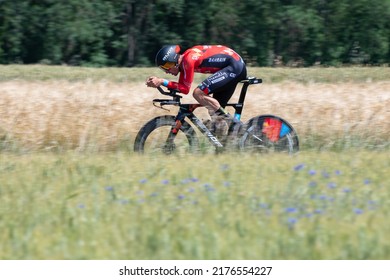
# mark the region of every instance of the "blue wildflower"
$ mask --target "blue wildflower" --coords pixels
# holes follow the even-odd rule
[[[346,187],[347,188],[343,188],[343,192],[346,193],[350,193],[351,191],[351,189]]]
[[[86,208],[85,207],[85,205],[80,203],[80,205],[79,203],[77,207],[79,208],[82,209]]]
[[[354,208],[353,210],[355,214],[359,215],[363,214],[364,211],[362,209],[358,208]]]
[[[317,173],[316,170],[309,170],[308,174],[312,176],[316,174]]]
[[[289,229],[293,229],[294,225],[297,223],[298,219],[293,217],[289,217],[287,220],[288,225]]]
[[[222,171],[226,171],[229,170],[229,165],[228,164],[224,164],[220,166],[220,168]]]
[[[323,170],[322,175],[324,178],[329,178],[330,176],[328,172],[324,171]]]
[[[181,194],[176,197],[180,200],[182,200],[186,197],[182,194]]]
[[[165,179],[166,180],[162,180],[161,182],[164,186],[165,185],[169,184],[169,180]]]
[[[206,183],[202,186],[204,187],[206,191],[215,191],[215,190],[212,186],[211,184],[207,183]]]
[[[107,191],[113,191],[114,190],[113,186],[106,186],[105,189]]]
[[[289,213],[293,213],[297,212],[297,208],[291,207],[287,207],[289,208],[285,208],[285,212]]]
[[[369,179],[365,179],[364,182],[365,185],[369,185],[371,182],[371,180]]]
[[[268,204],[266,203],[259,203],[259,207],[265,209],[267,209],[268,208]]]
[[[328,188],[329,188],[333,189],[337,187],[336,183],[332,182],[328,183]]]
[[[135,193],[138,195],[142,196],[144,193],[144,191],[140,190],[139,190]]]
[[[139,180],[139,183],[144,184],[148,181],[147,180],[146,178]]]
[[[370,201],[367,201],[368,207],[370,210],[374,210],[377,209],[377,202],[372,200],[368,200]]]
[[[127,199],[122,199],[118,201],[120,202],[119,203],[123,205],[129,204],[129,200]]]
[[[184,179],[180,182],[183,184],[187,184],[191,182],[191,179],[187,178],[185,179]]]
[[[294,169],[295,171],[299,171],[303,169],[305,166],[304,164],[299,164],[295,166]]]
[[[312,182],[309,182],[309,187],[316,187],[317,185],[318,184],[314,181],[310,181]]]

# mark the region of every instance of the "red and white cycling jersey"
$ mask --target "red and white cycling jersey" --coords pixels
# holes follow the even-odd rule
[[[189,93],[194,77],[194,73],[215,73],[229,66],[232,72],[240,73],[245,65],[241,57],[233,50],[225,46],[219,45],[198,45],[186,50],[183,54],[180,75],[178,82],[169,81],[168,86],[169,89],[176,89],[185,94]]]

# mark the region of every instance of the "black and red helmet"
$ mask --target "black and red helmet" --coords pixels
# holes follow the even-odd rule
[[[166,71],[173,67],[177,65],[180,55],[180,46],[178,45],[165,45],[160,49],[156,55],[155,60],[156,65],[162,69]]]

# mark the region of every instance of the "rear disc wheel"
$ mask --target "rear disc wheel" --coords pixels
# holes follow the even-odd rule
[[[299,149],[299,142],[297,134],[293,127],[285,120],[279,117],[271,115],[265,115],[252,118],[246,125],[246,130],[241,138],[239,143],[241,150],[242,150],[260,153],[271,153],[275,152],[292,154],[297,152]]]

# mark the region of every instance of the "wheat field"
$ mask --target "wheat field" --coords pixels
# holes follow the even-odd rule
[[[154,69],[92,69],[39,66],[0,66],[0,218],[0,259],[261,259],[390,259],[389,231],[390,195],[389,188],[390,68],[294,69],[250,69],[256,76],[264,78],[264,84],[250,86],[243,115],[244,121],[255,115],[274,114],[287,119],[297,129],[301,142],[301,152],[293,156],[282,154],[259,155],[255,154],[206,154],[165,157],[131,154],[135,134],[149,118],[169,113],[152,106],[151,99],[161,97],[156,90],[144,87],[146,75],[162,75]],[[199,116],[207,117],[206,111],[200,107]],[[185,96],[184,102],[193,102],[191,96]]]
[[[151,99],[162,97],[155,89],[147,88],[142,81],[118,82],[107,80],[97,80],[87,79],[79,81],[71,81],[56,79],[47,81],[13,80],[0,82],[0,136],[3,140],[3,149],[46,150],[70,149],[103,151],[116,149],[125,142],[130,146],[137,132],[146,121],[155,116],[176,113],[178,108],[171,108],[171,113],[152,106]],[[273,114],[285,118],[296,128],[303,144],[308,143],[314,139],[323,139],[316,144],[325,148],[339,139],[362,138],[369,145],[387,145],[390,139],[390,80],[371,82],[319,83],[303,83],[295,81],[285,81],[278,83],[265,83],[249,87],[245,107],[242,118],[244,121],[256,115],[265,114]],[[200,108],[197,113],[204,119],[208,117],[206,109]],[[193,102],[191,95],[183,97],[183,102]],[[238,101],[239,86],[231,101]]]
[[[136,133],[145,122],[157,115],[172,114],[177,113],[177,108],[171,108],[171,113],[152,106],[152,99],[162,97],[155,89],[147,88],[144,83],[147,75],[156,75],[165,76],[162,72],[153,68],[133,68],[129,69],[113,68],[96,69],[54,66],[1,66],[2,76],[0,80],[0,129],[1,149],[6,150],[22,150],[26,151],[47,150],[109,151],[124,147],[131,151]],[[256,115],[273,114],[284,118],[294,126],[300,137],[301,144],[306,148],[325,149],[334,147],[338,142],[342,142],[343,147],[358,146],[381,148],[389,146],[390,136],[390,72],[388,67],[376,68],[347,68],[275,69],[250,68],[248,72],[264,79],[262,84],[249,87],[242,118],[243,122]],[[208,115],[204,107],[197,110],[200,118],[207,119]],[[197,74],[193,87],[206,76]],[[190,94],[183,98],[183,102],[195,102]],[[238,100],[240,85],[231,100],[233,102]],[[175,79],[172,75],[164,78]]]

